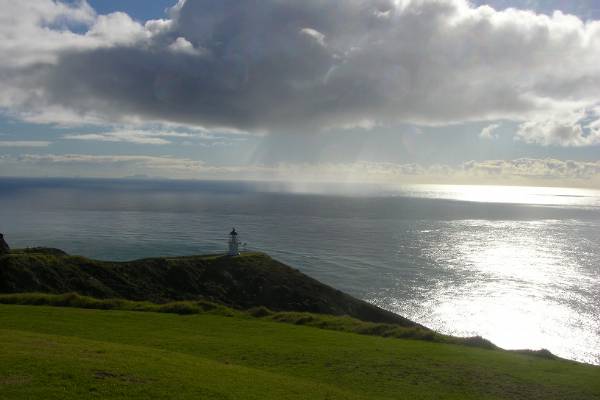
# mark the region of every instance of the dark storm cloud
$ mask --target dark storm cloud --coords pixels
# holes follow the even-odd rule
[[[12,68],[12,79],[2,79],[2,85],[15,94],[1,103],[14,109],[41,110],[50,106],[77,115],[94,114],[111,121],[146,119],[212,127],[227,127],[251,131],[291,131],[398,123],[442,124],[472,120],[525,119],[538,112],[586,107],[595,104],[600,74],[593,61],[600,55],[600,28],[598,23],[584,24],[574,17],[556,16],[552,18],[518,11],[497,12],[490,8],[474,8],[462,0],[415,0],[411,1],[321,0],[287,1],[279,0],[187,0],[172,9],[168,20],[150,21],[143,27],[122,15],[107,16],[102,24],[93,23],[84,44],[55,49],[53,60]]]

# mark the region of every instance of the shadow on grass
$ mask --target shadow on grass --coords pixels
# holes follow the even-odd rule
[[[173,302],[162,304],[147,302],[132,301],[120,299],[98,299],[80,295],[76,293],[70,293],[55,295],[51,294],[33,293],[26,293],[22,294],[16,294],[0,295],[0,304],[29,305],[39,305],[106,310],[115,310],[149,312],[169,313],[182,315],[199,314],[203,314],[207,313],[226,316],[232,316],[241,313],[227,307],[207,301],[191,301]]]

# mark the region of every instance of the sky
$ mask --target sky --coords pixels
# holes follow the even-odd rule
[[[343,182],[488,184],[600,187],[600,0],[506,0],[484,1],[448,0],[244,0],[155,0],[29,0],[25,2],[0,1],[0,176],[127,177]]]

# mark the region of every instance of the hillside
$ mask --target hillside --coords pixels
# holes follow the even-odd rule
[[[364,321],[392,323],[404,326],[418,326],[414,322],[343,293],[261,253],[245,253],[238,257],[202,256],[145,259],[128,262],[106,262],[68,255],[59,249],[41,249],[14,250],[8,254],[0,256],[0,293],[26,293],[35,292],[55,294],[73,292],[97,298],[119,298],[138,301],[149,301],[159,303],[184,300],[207,300],[240,309],[263,306],[275,311],[297,311],[350,316]]]
[[[205,314],[183,316],[149,312],[111,311],[35,306],[0,305],[0,397],[7,400],[38,399],[52,400],[93,398],[112,399],[459,399],[568,399],[573,400],[600,399],[600,368],[561,360],[551,360],[520,354],[423,341],[375,337],[280,323],[238,315],[228,316]]]

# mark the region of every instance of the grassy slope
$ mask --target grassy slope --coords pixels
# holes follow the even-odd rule
[[[373,337],[277,323],[240,316],[229,317],[206,314],[184,316],[146,312],[108,311],[64,308],[0,305],[0,394],[3,399],[155,398],[234,399],[238,398],[383,399],[389,398],[426,399],[600,399],[600,368],[575,363],[496,351],[420,341]]]
[[[481,337],[458,337],[441,334],[419,326],[403,326],[396,324],[392,324],[368,322],[345,316],[338,316],[301,312],[274,312],[264,307],[257,307],[242,311],[233,309],[220,304],[203,301],[184,301],[159,304],[148,302],[141,302],[119,299],[98,299],[71,293],[56,295],[40,293],[23,293],[19,294],[0,294],[0,304],[25,305],[68,307],[91,309],[169,313],[182,315],[203,314],[213,314],[223,316],[252,317],[289,324],[309,326],[324,329],[376,336],[424,340],[450,344],[458,344],[467,346],[494,349],[499,348]],[[527,353],[549,358],[558,358],[547,351],[527,351]]]

